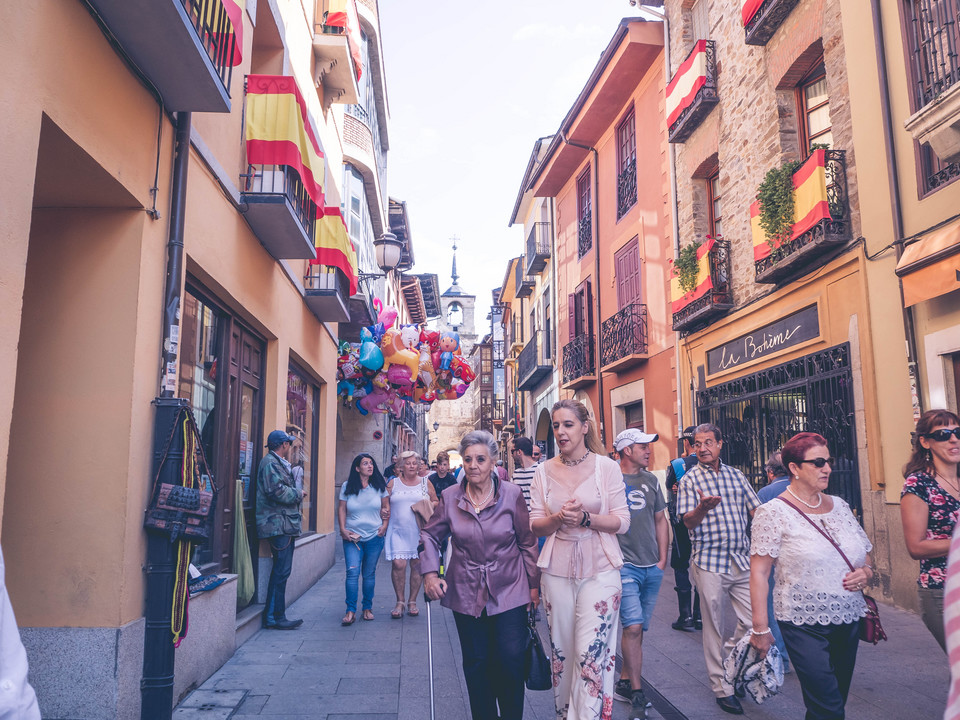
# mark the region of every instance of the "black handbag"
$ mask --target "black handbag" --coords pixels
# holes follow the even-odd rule
[[[544,650],[541,639],[536,627],[534,610],[532,608],[528,614],[528,625],[529,637],[527,651],[525,681],[528,690],[550,690],[553,685],[551,664]]]

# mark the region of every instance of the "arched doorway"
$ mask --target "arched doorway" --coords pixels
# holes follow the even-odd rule
[[[550,413],[546,408],[541,411],[537,421],[534,440],[541,448],[545,458],[553,457],[556,453]]]

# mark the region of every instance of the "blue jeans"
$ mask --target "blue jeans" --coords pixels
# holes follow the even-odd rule
[[[778,623],[774,615],[773,602],[773,595],[775,583],[774,578],[774,573],[775,569],[771,569],[769,581],[768,604],[768,624],[771,630],[774,640],[782,659],[785,671],[789,666],[789,658]]]
[[[647,567],[638,567],[625,562],[620,569],[622,588],[622,594],[620,610],[621,624],[625,627],[642,624],[645,631],[649,629],[650,623],[657,600],[664,572],[655,565]]]
[[[358,580],[362,573],[362,589],[363,593],[362,610],[372,609],[375,585],[375,576],[377,565],[384,546],[384,538],[376,535],[368,540],[355,542],[344,540],[343,545],[346,564],[346,575],[345,586],[347,612],[356,612],[358,595]]]
[[[286,619],[285,612],[285,596],[286,584],[292,569],[292,561],[295,543],[295,537],[287,535],[281,535],[268,538],[273,558],[273,564],[267,588],[263,618],[263,625],[270,625],[278,621]]]

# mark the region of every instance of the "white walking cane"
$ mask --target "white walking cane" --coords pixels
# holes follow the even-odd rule
[[[435,720],[434,676],[433,669],[432,632],[431,613],[432,602],[425,591],[424,596],[426,608],[427,636],[428,638],[428,657],[429,679],[430,709],[430,720]]]

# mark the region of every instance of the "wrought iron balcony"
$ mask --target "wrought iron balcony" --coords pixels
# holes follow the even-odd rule
[[[594,335],[590,333],[577,336],[563,347],[562,369],[563,373],[563,385],[565,389],[575,389],[596,381],[594,342]]]
[[[246,173],[242,178],[242,200],[247,208],[244,215],[257,237],[275,259],[308,259],[317,257],[314,242],[314,227],[317,215],[317,206],[307,192],[296,170],[287,165],[249,165]]]
[[[578,260],[589,252],[592,247],[592,215],[589,211],[580,218],[578,225]]]
[[[637,203],[637,188],[636,159],[632,158],[618,176],[618,199],[617,220],[621,218]]]
[[[667,88],[667,101],[669,132],[668,140],[672,143],[680,143],[685,141],[699,125],[718,101],[715,42],[711,40],[700,40],[695,45]],[[692,86],[702,81],[702,84],[693,96],[675,97],[673,93],[681,94],[685,85]]]
[[[517,371],[518,383],[518,390],[525,391],[533,390],[538,384],[552,372],[552,366],[543,358],[538,337],[533,337],[526,345],[519,355]]]
[[[501,425],[504,423],[506,415],[506,404],[504,399],[500,398],[501,399],[494,399],[492,406],[492,417],[494,424]]]
[[[126,53],[159,91],[167,111],[230,112],[230,88],[235,57],[233,26],[221,0],[89,0],[91,4]]]
[[[524,258],[522,257],[516,266],[515,281],[516,290],[514,295],[518,298],[525,298],[531,296],[535,286],[535,282],[534,278],[526,274],[524,270]]]
[[[813,270],[816,266],[815,259],[845,245],[851,235],[850,213],[847,194],[845,150],[823,150],[814,152],[807,162],[815,161],[819,151],[824,155],[825,192],[829,215],[789,241],[773,249],[766,257],[755,261],[756,281],[760,283],[774,283]],[[803,171],[803,166],[797,172]]]
[[[349,288],[349,280],[340,268],[329,267],[318,265],[310,265],[310,273],[304,279],[305,303],[320,321],[343,323],[350,319],[349,304],[350,299]]]
[[[633,303],[628,305],[602,323],[600,339],[601,343],[601,368],[606,371],[621,371],[648,359],[648,343],[647,308],[645,304]]]
[[[504,367],[505,351],[505,344],[503,340],[497,340],[492,342],[492,361],[494,369],[501,369]]]
[[[674,330],[688,332],[705,325],[711,320],[723,314],[733,307],[732,287],[730,277],[729,246],[727,242],[717,239],[709,253],[709,263],[710,288],[700,296],[684,305],[672,313],[672,326]]]
[[[796,5],[799,0],[765,0],[756,8],[756,0],[745,0],[743,16],[751,9],[755,7],[752,15],[744,22],[745,43],[749,45],[762,46],[766,44]]]
[[[532,276],[538,274],[545,268],[550,255],[551,222],[535,222],[531,228],[527,238],[526,249],[526,274]]]

